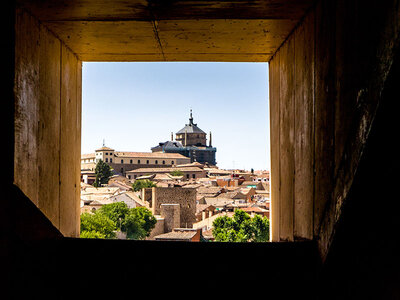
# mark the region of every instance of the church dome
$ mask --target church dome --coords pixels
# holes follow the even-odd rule
[[[189,124],[186,124],[185,127],[178,131],[176,134],[184,134],[185,132],[190,133],[196,133],[207,134],[196,125],[198,124],[193,123],[192,110],[190,110],[190,113]]]

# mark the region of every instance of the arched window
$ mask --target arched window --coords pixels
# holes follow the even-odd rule
[[[132,158],[130,161],[130,164],[134,163],[133,162]]]
[[[165,160],[164,161],[163,159],[162,164],[165,165]]]
[[[125,163],[124,162],[123,158],[122,160],[121,158],[121,164]]]
[[[171,164],[174,165],[174,161],[171,161]]]
[[[147,160],[146,163],[149,164],[149,160]]]

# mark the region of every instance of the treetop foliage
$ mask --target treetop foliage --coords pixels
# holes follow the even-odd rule
[[[145,180],[135,180],[135,181],[132,185],[133,190],[135,191],[139,191],[143,188],[147,188],[156,187],[156,183],[147,179],[143,179]]]
[[[134,239],[138,240],[143,239],[149,236],[157,221],[155,217],[152,215],[151,211],[144,207],[138,207],[129,209],[126,203],[122,202],[118,202],[110,204],[104,205],[92,214],[88,213],[81,214],[81,238],[115,238],[115,231],[119,230],[126,233],[128,239]]]
[[[179,170],[175,170],[170,173],[172,176],[182,176],[185,174],[181,171]]]
[[[99,187],[103,184],[107,184],[109,180],[109,178],[113,175],[112,170],[112,169],[108,164],[104,162],[100,159],[98,163],[96,164],[95,173],[96,177],[95,181],[93,185],[96,187]]]
[[[212,232],[216,242],[269,242],[269,219],[266,217],[262,217],[256,214],[252,219],[248,214],[242,210],[236,210],[232,218],[227,216],[222,216],[215,219],[213,223],[213,228]]]
[[[92,214],[88,213],[83,213],[81,216],[81,237],[104,238],[114,238],[115,236],[114,230],[116,229],[116,225],[113,221],[103,214],[97,213]]]

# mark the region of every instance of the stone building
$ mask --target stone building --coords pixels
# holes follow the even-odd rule
[[[139,177],[147,175],[160,174],[169,174],[172,172],[176,171],[180,171],[184,174],[182,180],[196,179],[201,178],[205,178],[206,176],[206,170],[205,172],[202,168],[196,167],[166,167],[162,168],[158,167],[160,168],[142,168],[129,171],[125,172],[128,179],[135,179]]]
[[[83,154],[81,157],[81,169],[83,170],[94,169],[95,165],[100,159],[109,164],[114,169],[115,173],[119,173],[125,175],[127,171],[133,170],[144,167],[149,168],[171,167],[175,165],[190,163],[190,159],[178,153],[148,152],[127,152],[117,151],[104,145],[95,151],[95,153],[89,154]]]
[[[175,212],[179,212],[179,218],[180,222],[179,226],[175,226],[179,224],[174,224],[174,227],[188,228],[192,228],[194,223],[196,222],[196,189],[192,188],[170,187],[152,187],[151,208],[153,215],[169,215]],[[180,207],[176,207],[172,204],[178,204]]]
[[[164,142],[152,148],[151,147],[152,152],[175,153],[179,153],[189,158],[190,158],[190,162],[194,162],[207,163],[210,165],[216,165],[216,148],[212,146],[212,136],[210,131],[209,138],[209,144],[207,147],[207,134],[196,125],[193,121],[192,111],[191,109],[190,114],[189,123],[184,127],[176,133],[176,141],[173,140],[173,133],[171,136],[171,141]]]

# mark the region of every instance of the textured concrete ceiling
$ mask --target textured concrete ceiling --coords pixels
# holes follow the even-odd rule
[[[96,0],[30,1],[20,0],[19,4],[27,9],[52,31],[83,61],[240,61],[253,62],[268,61],[313,3],[311,0],[233,1],[172,1],[166,0],[154,1],[132,0]]]

